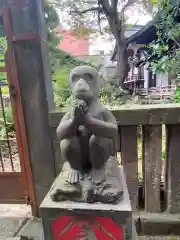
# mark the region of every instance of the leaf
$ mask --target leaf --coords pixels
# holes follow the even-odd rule
[[[152,4],[156,4],[157,6],[158,0],[151,0]]]

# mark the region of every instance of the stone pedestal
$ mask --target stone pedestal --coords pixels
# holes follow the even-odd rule
[[[109,239],[120,240],[135,239],[135,233],[133,233],[133,229],[135,230],[132,218],[132,211],[127,188],[124,174],[123,167],[120,167],[120,172],[124,193],[122,199],[116,204],[109,204],[95,203],[91,204],[85,203],[80,203],[68,201],[62,202],[54,202],[50,199],[49,192],[42,203],[40,207],[44,230],[45,240],[81,240],[85,239],[94,240],[111,240]]]

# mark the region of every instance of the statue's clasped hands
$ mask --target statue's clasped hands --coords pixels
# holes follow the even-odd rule
[[[74,105],[73,112],[73,119],[77,124],[78,126],[83,125],[85,121],[85,117],[87,116],[88,111],[88,107],[86,103],[82,100],[77,100]]]

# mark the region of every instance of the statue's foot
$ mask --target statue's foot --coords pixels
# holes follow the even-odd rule
[[[68,181],[70,174],[68,174],[72,172],[72,170],[68,162],[64,163],[61,173],[58,175],[51,189],[50,190],[50,198],[54,201],[59,202],[57,201],[76,200],[78,201],[81,197],[81,188],[80,184],[70,184]]]
[[[81,180],[83,180],[83,174],[79,171],[71,168],[69,171],[68,178],[68,183],[72,184],[76,184],[77,183]]]
[[[105,179],[105,171],[103,166],[101,169],[92,169],[92,170],[89,176],[89,180],[90,178],[94,184],[98,184],[102,183]]]
[[[106,179],[100,186],[96,185],[95,188],[94,193],[95,191],[95,197],[96,201],[99,201],[105,203],[115,203],[120,199],[123,194],[122,180],[121,177],[119,169],[117,160],[113,157],[110,157],[106,163],[105,166],[105,175]]]
[[[75,200],[80,198],[81,196],[81,189],[79,184],[70,184],[66,181],[62,181],[60,185],[57,185],[57,183],[54,185],[50,192],[50,197],[52,200],[53,201],[57,202],[61,201],[72,200],[74,199]]]
[[[116,203],[116,201],[120,199],[123,193],[123,190],[121,184],[117,178],[110,177],[105,180],[107,181],[104,181],[100,189],[97,189],[96,194],[96,199],[101,202],[104,203]]]

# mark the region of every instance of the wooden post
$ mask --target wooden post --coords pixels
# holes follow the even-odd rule
[[[166,152],[167,150],[166,157],[166,164],[167,162],[166,169],[166,183],[167,203],[167,210],[171,213],[180,213],[180,193],[179,195],[180,189],[180,144],[179,146],[180,140],[180,125],[167,125],[167,147]]]
[[[41,0],[28,0],[8,1],[0,0],[0,6],[6,3],[6,11],[9,15],[8,31],[7,35],[9,47],[9,53],[12,57],[14,62],[13,68],[17,69],[15,78],[19,82],[21,98],[24,110],[24,115],[26,127],[26,133],[28,142],[29,152],[32,169],[33,180],[35,189],[35,194],[37,205],[39,206],[49,189],[54,179],[55,174],[53,150],[53,146],[49,128],[48,115],[49,110],[53,108],[54,105],[53,100],[52,83],[50,75],[50,69],[48,63],[48,53],[45,41],[46,38],[44,22],[44,13]]]
[[[159,212],[160,210],[160,185],[161,181],[162,159],[162,125],[157,125],[155,126],[144,126],[143,129],[143,155],[144,169],[143,167],[144,172],[144,176],[145,198],[145,211],[148,212]]]
[[[129,126],[125,127],[121,127],[121,154],[122,162],[125,171],[127,184],[130,196],[130,198],[133,210],[137,210],[136,209],[138,202],[138,165],[137,146],[137,127],[135,126]]]

